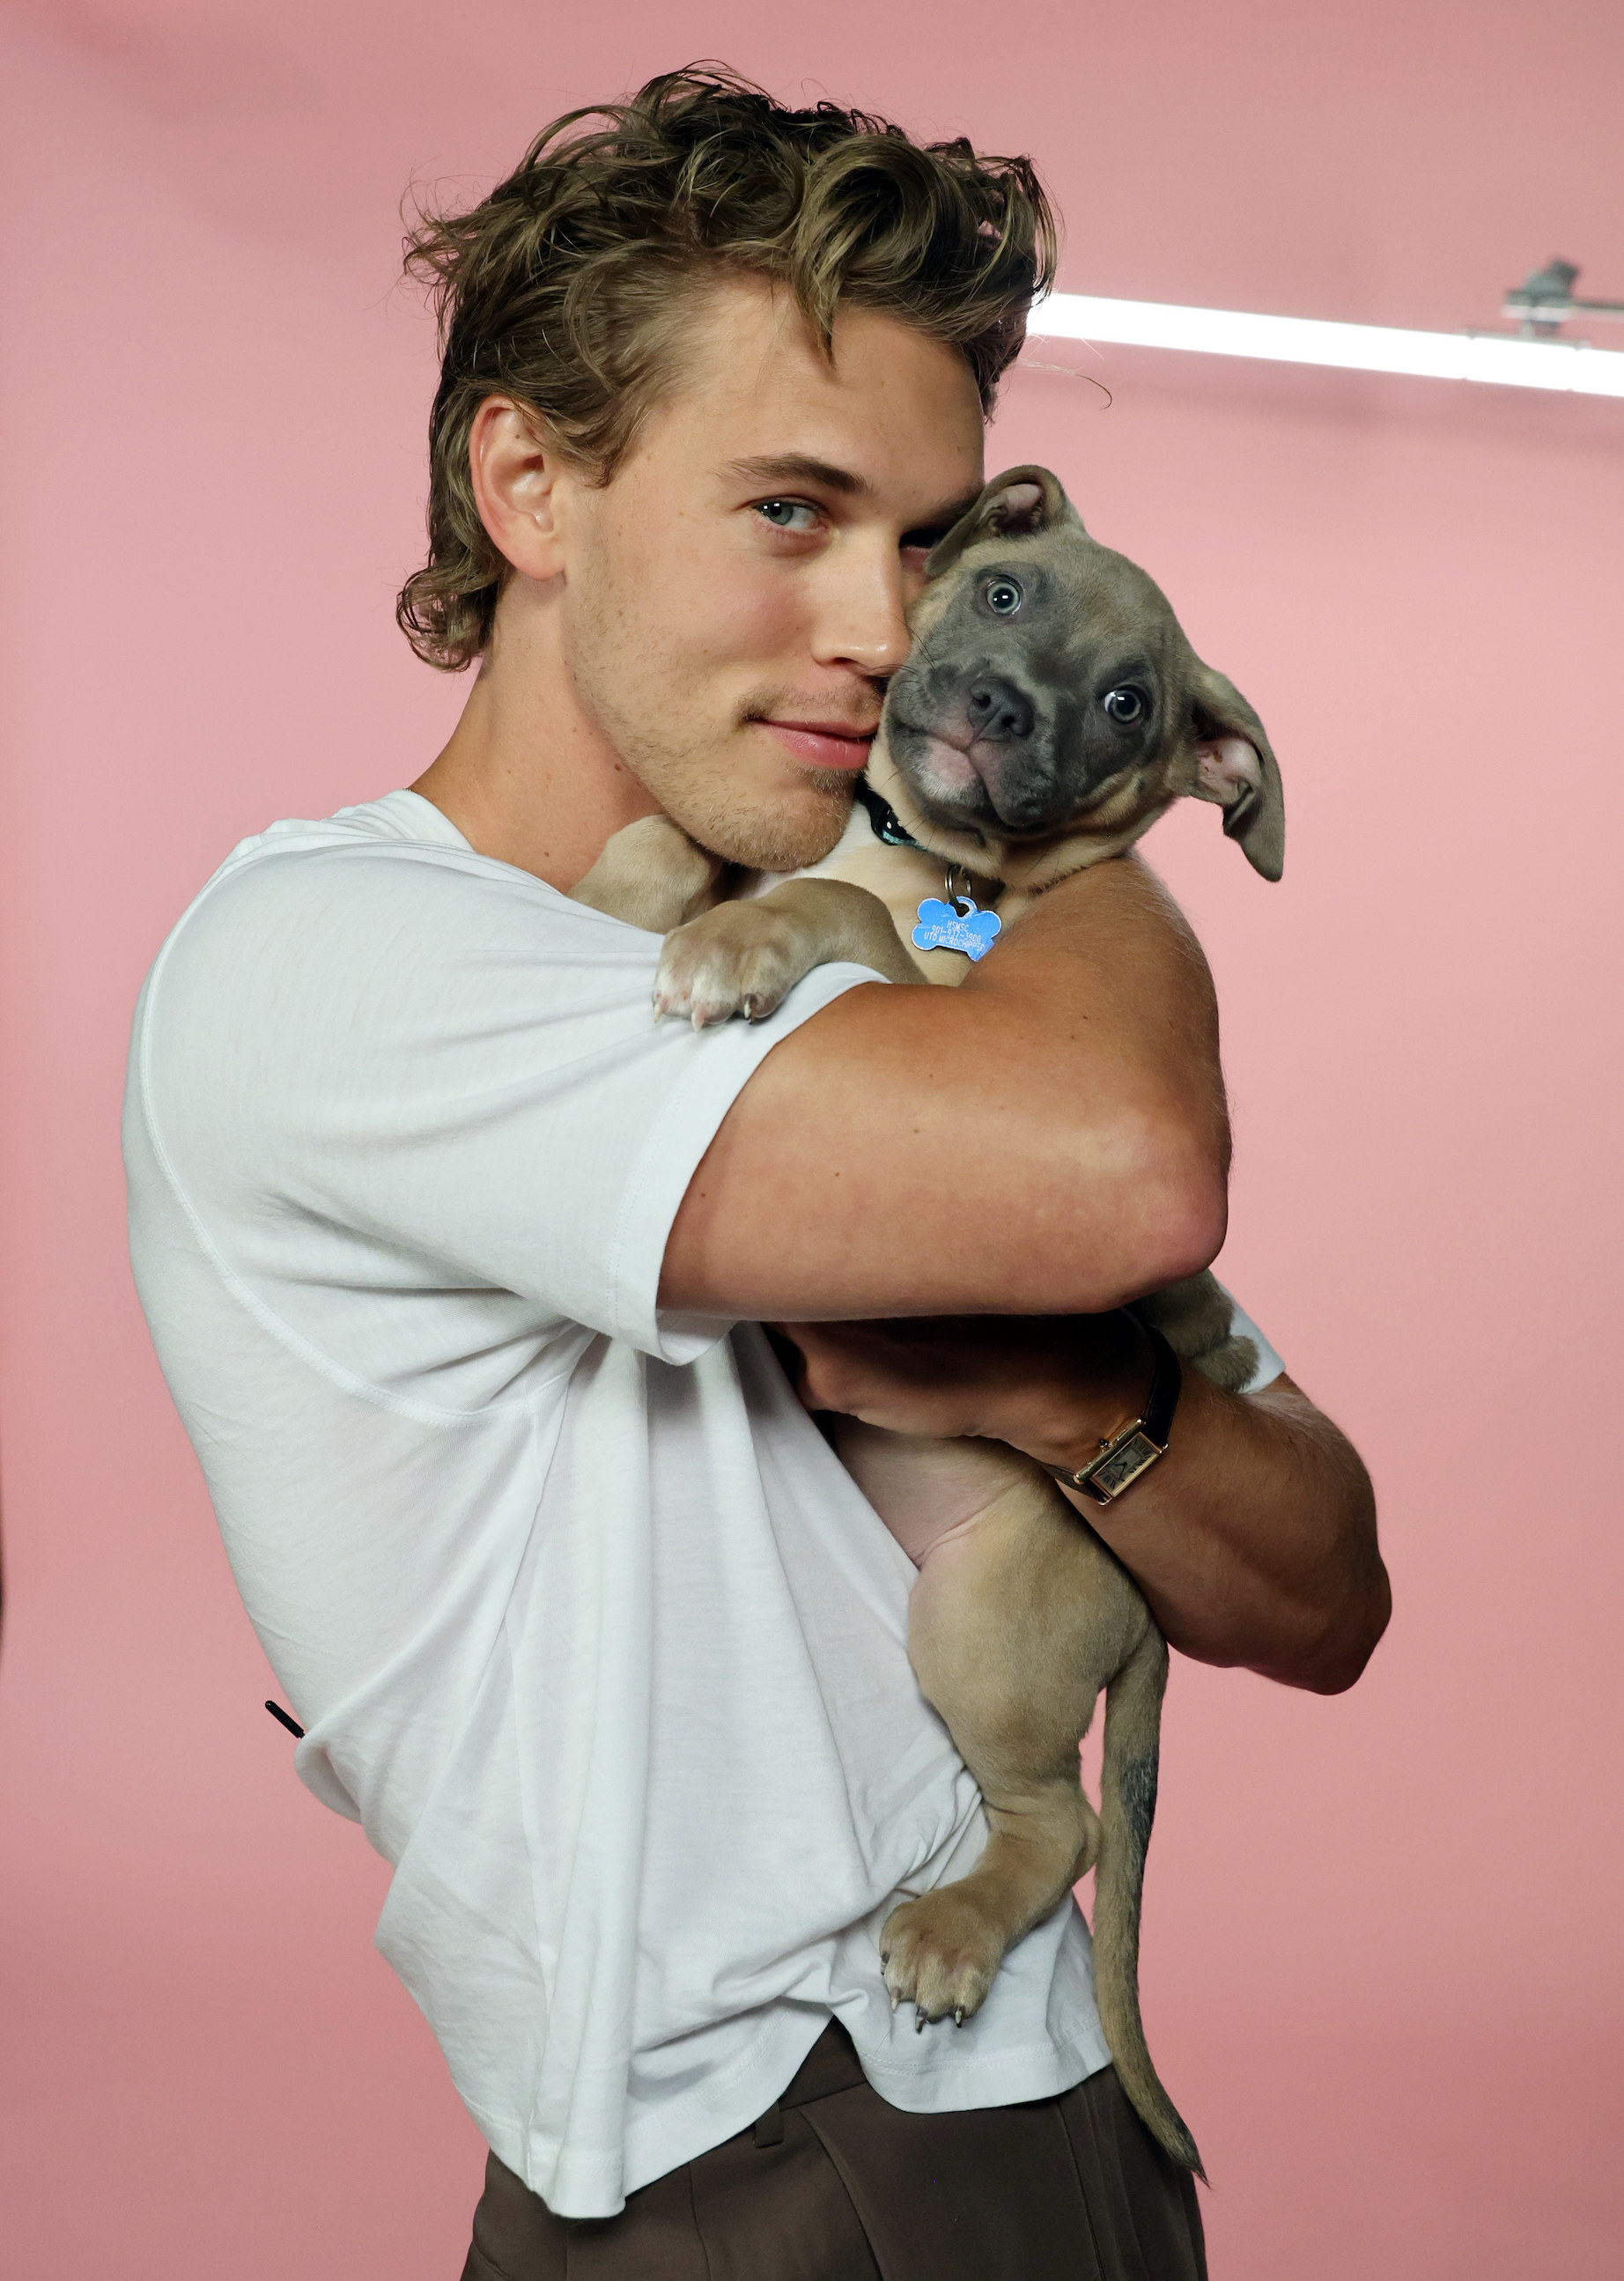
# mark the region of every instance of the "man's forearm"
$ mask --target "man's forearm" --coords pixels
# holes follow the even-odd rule
[[[661,1298],[669,1306],[760,1318],[834,1319],[901,1314],[1099,1311],[1204,1265],[1223,1240],[1227,1140],[1212,988],[1197,945],[1159,885],[1133,860],[1108,862],[1047,893],[960,988],[854,989],[784,1040],[744,1088],[693,1177],[668,1242]]]
[[[1288,1379],[1253,1395],[1224,1395],[1187,1365],[1167,1453],[1115,1504],[1104,1508],[1083,1494],[1071,1501],[1140,1582],[1170,1642],[1198,1660],[1248,1666],[1285,1683],[1331,1693],[1353,1683],[1382,1633],[1390,1605],[1368,1475],[1347,1440]],[[957,1320],[790,1326],[802,1359],[798,1388],[810,1407],[839,1410],[901,1434],[1000,1439],[1051,1465],[1077,1468],[1141,1407],[1149,1372],[1144,1335],[1127,1314],[1069,1320]]]
[[[1071,1500],[1137,1580],[1170,1643],[1196,1659],[1220,1665],[1242,1665],[1287,1684],[1329,1693],[1350,1687],[1362,1670],[1388,1622],[1391,1595],[1377,1545],[1373,1497],[1365,1470],[1347,1439],[1287,1380],[1250,1396],[1222,1394],[1187,1368],[1170,1449],[1119,1503],[1104,1508],[1081,1493]],[[1031,1438],[1032,1454],[1058,1464],[1085,1463],[1101,1429],[1091,1416],[1074,1431]]]

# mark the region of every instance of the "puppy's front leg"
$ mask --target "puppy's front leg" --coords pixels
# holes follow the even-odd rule
[[[724,1021],[738,1012],[758,1021],[774,1011],[793,984],[818,964],[847,961],[870,967],[893,982],[920,981],[918,968],[900,940],[886,906],[867,890],[838,880],[793,879],[758,898],[717,905],[670,933],[657,971],[654,1000],[656,1013],[688,1016],[697,1028]]]
[[[680,827],[661,815],[638,819],[612,835],[598,860],[570,892],[570,898],[640,929],[663,934],[708,907],[719,897],[726,868],[722,860],[692,841]]]

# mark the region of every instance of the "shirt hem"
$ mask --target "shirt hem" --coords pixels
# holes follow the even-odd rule
[[[831,2018],[840,2016],[820,2007],[763,2058],[757,2047],[749,2065],[665,2101],[651,2128],[630,2133],[623,2158],[617,2153],[562,2147],[514,2118],[494,2115],[465,2099],[470,2115],[498,2157],[561,2218],[601,2220],[619,2214],[630,2195],[726,2142],[765,2113],[788,2085]],[[1112,2064],[1102,2039],[1087,2034],[959,2058],[956,2063],[900,2064],[858,2047],[858,2059],[873,2090],[898,2110],[924,2115],[994,2107],[1058,2096]]]

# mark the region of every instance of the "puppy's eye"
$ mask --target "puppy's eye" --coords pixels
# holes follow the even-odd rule
[[[1143,693],[1136,688],[1125,685],[1110,690],[1102,700],[1103,707],[1109,716],[1119,725],[1134,725],[1143,719],[1147,707]]]
[[[987,607],[996,615],[1008,617],[1018,611],[1024,599],[1024,592],[1020,584],[1012,577],[1001,574],[989,578],[983,591]]]

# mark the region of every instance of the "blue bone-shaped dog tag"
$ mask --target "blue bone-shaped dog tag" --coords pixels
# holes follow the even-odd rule
[[[1001,931],[1001,922],[994,912],[980,909],[970,896],[957,896],[952,903],[927,897],[917,908],[917,923],[912,932],[912,943],[920,949],[945,948],[963,953],[973,962],[982,959]]]

